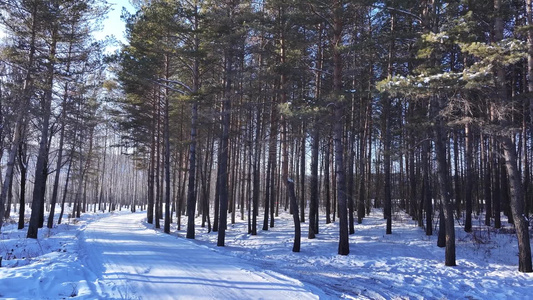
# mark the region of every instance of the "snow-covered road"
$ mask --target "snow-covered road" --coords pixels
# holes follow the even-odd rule
[[[145,227],[142,223],[145,213],[121,214],[101,219],[88,225],[80,236],[80,255],[84,264],[84,276],[91,291],[90,298],[99,297],[103,299],[319,299],[312,291],[322,294],[313,287],[306,286],[299,281],[273,272],[258,269],[237,258],[222,255],[186,239],[155,232]]]
[[[533,273],[519,273],[516,266],[518,249],[515,235],[508,234],[509,225],[502,231],[477,226],[473,233],[466,233],[456,224],[458,266],[449,268],[443,265],[444,250],[436,246],[437,236],[427,236],[407,214],[397,214],[392,235],[386,235],[382,210],[376,210],[358,226],[356,234],[350,236],[352,254],[340,257],[336,252],[338,236],[338,223],[325,224],[325,217],[321,217],[321,234],[314,239],[302,239],[302,252],[296,253],[291,252],[293,237],[292,217],[288,212],[280,214],[276,226],[253,236],[247,234],[247,220],[230,225],[226,235],[226,247],[216,247],[216,233],[207,233],[205,228],[198,227],[195,241],[184,239],[185,232],[181,231],[168,235],[152,229],[152,225],[144,223],[145,213],[132,214],[127,211],[100,214],[87,213],[78,219],[67,219],[60,225],[39,230],[39,239],[26,239],[26,230],[17,230],[17,222],[8,222],[0,235],[0,256],[4,257],[0,271],[0,299],[181,299],[290,299],[301,298],[327,300],[336,299],[531,299]]]

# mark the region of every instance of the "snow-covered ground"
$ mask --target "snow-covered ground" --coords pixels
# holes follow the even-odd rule
[[[516,236],[508,233],[510,226],[498,231],[481,226],[481,221],[477,220],[472,233],[466,234],[458,223],[456,227],[457,267],[444,267],[444,249],[437,247],[437,235],[429,236],[406,215],[397,213],[393,219],[393,235],[385,235],[385,222],[382,211],[375,210],[371,215],[363,220],[363,224],[355,225],[355,234],[350,236],[350,256],[337,256],[338,223],[325,225],[321,218],[320,233],[314,240],[307,239],[307,223],[302,225],[302,244],[300,253],[292,253],[293,231],[292,216],[285,214],[276,219],[275,227],[265,231],[259,231],[257,236],[246,235],[246,222],[237,223],[227,231],[226,248],[216,248],[216,251],[242,258],[267,269],[271,269],[300,280],[305,283],[312,283],[334,298],[363,299],[533,299],[533,273],[525,274],[517,271],[518,255]],[[206,245],[216,244],[217,233],[199,233],[196,238]]]
[[[209,233],[197,223],[196,241],[185,239],[185,231],[176,232],[175,227],[169,236],[145,222],[145,212],[132,214],[126,211],[101,214],[84,214],[79,220],[71,219],[52,229],[41,229],[38,240],[25,239],[26,230],[16,230],[16,224],[7,224],[0,235],[0,254],[3,258],[0,270],[0,298],[33,299],[61,299],[66,298],[93,299],[283,299],[516,299],[533,299],[533,275],[517,272],[517,245],[515,236],[506,230],[498,231],[481,226],[478,220],[473,233],[466,234],[457,226],[457,267],[444,267],[444,249],[436,247],[436,236],[427,236],[404,214],[395,214],[392,235],[385,235],[385,225],[381,212],[377,210],[355,227],[356,233],[350,236],[350,256],[337,256],[338,223],[325,225],[321,218],[320,232],[314,240],[307,239],[307,223],[302,224],[302,244],[300,253],[291,253],[293,238],[292,216],[283,213],[276,220],[276,226],[266,231],[258,230],[258,236],[247,235],[247,221],[240,221],[228,227],[225,247],[216,247],[217,233]]]

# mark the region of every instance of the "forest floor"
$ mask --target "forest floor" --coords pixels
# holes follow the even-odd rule
[[[285,212],[275,219],[275,226],[266,231],[261,230],[262,216],[258,219],[258,236],[247,235],[247,220],[228,225],[225,247],[216,247],[217,234],[199,226],[198,217],[196,240],[185,239],[185,230],[178,231],[173,226],[169,236],[145,221],[145,213],[121,212],[100,214],[86,213],[79,219],[66,219],[65,223],[50,229],[40,229],[38,240],[25,239],[26,230],[17,230],[14,223],[5,225],[0,236],[0,254],[3,258],[0,270],[0,298],[31,299],[180,299],[416,299],[530,299],[533,292],[533,274],[518,273],[517,242],[509,224],[499,230],[488,228],[475,218],[473,233],[465,233],[457,222],[457,267],[444,267],[444,249],[436,246],[437,235],[429,236],[403,213],[396,213],[393,222],[393,235],[385,235],[385,223],[378,209],[355,226],[355,234],[350,236],[350,256],[337,256],[338,223],[325,224],[321,218],[320,232],[314,240],[307,239],[307,223],[303,223],[301,253],[292,253],[293,234],[292,217]]]

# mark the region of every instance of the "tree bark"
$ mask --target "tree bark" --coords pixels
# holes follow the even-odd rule
[[[453,130],[453,151],[454,155],[453,160],[454,171],[453,176],[453,180],[455,204],[455,209],[458,216],[460,216],[462,207],[462,197],[461,192],[462,194],[460,178],[459,157],[459,135],[458,130]],[[466,231],[466,226],[469,216],[468,218],[468,214],[465,217],[465,229]],[[452,155],[449,150],[448,155]],[[471,214],[470,216],[470,222],[471,220]],[[466,144],[466,137],[465,142]]]
[[[518,241],[519,255],[519,272],[533,272],[531,250],[529,234],[529,221],[524,213],[524,196],[522,188],[521,178],[518,170],[517,163],[516,149],[512,139],[508,136],[504,136],[500,138],[502,143],[504,152],[505,162],[506,169],[509,175],[509,179],[511,198],[511,211],[513,216],[514,224]]]
[[[47,77],[45,93],[41,101],[41,107],[42,117],[40,138],[38,154],[35,169],[35,179],[32,204],[32,211],[27,234],[27,238],[32,238],[36,239],[38,235],[38,230],[40,222],[40,215],[43,214],[44,198],[46,185],[48,153],[49,128],[51,115],[51,109],[55,67],[56,53],[56,49],[58,38],[58,25],[55,23],[52,33],[48,64],[47,67]]]
[[[273,214],[272,209],[276,199],[275,180],[276,170],[276,166],[277,158],[276,160],[277,150],[278,122],[278,112],[277,101],[274,100],[272,104],[271,110],[270,125],[270,133],[269,140],[267,175],[266,194],[264,208],[264,219],[263,226],[262,230],[268,230],[269,221],[269,217]]]
[[[334,125],[333,129],[334,137],[335,157],[336,191],[339,212],[339,237],[338,254],[343,255],[349,255],[349,248],[348,221],[347,208],[346,189],[345,174],[343,136],[343,125],[345,105],[342,93],[342,57],[340,51],[343,27],[343,22],[341,13],[343,9],[341,1],[336,0],[333,4],[334,14],[334,19],[333,24],[334,28],[333,39],[333,89],[336,99],[334,110]]]
[[[305,121],[302,121],[302,133],[300,155],[301,155],[300,168],[300,187],[301,191],[300,200],[300,222],[305,222],[305,211],[306,195],[305,191],[306,163],[306,130]],[[309,215],[309,220],[311,217]]]
[[[252,217],[252,235],[257,235],[257,217],[259,213],[258,209],[259,209],[260,186],[261,178],[260,173],[261,151],[261,146],[259,142],[260,140],[262,123],[261,120],[261,110],[262,109],[258,108],[256,114],[256,122],[255,133],[254,146],[253,175],[252,210],[253,208]]]
[[[25,199],[26,195],[27,167],[28,162],[27,155],[27,145],[24,143],[20,143],[19,148],[19,158],[18,158],[20,174],[20,187],[19,210],[19,214],[18,229],[23,229],[25,222],[25,205],[26,207]]]
[[[219,170],[218,175],[219,173],[219,191],[220,213],[218,233],[217,246],[225,246],[225,232],[227,228],[228,198],[228,173],[229,169],[228,165],[229,151],[229,135],[231,123],[231,97],[233,82],[233,53],[232,49],[233,45],[229,44],[225,50],[225,80],[222,106],[221,125],[222,129],[219,150],[220,153],[218,166]],[[228,7],[228,17],[230,22],[233,23],[233,11]]]
[[[61,127],[59,141],[58,152],[57,157],[56,166],[53,189],[52,193],[50,213],[48,218],[47,227],[52,229],[53,223],[55,211],[55,207],[57,202],[58,190],[59,186],[60,172],[63,162],[62,160],[65,130],[65,124],[61,120]]]
[[[451,190],[452,190],[449,178],[448,165],[446,158],[446,142],[447,137],[444,128],[444,122],[441,116],[438,115],[443,107],[443,99],[434,99],[438,96],[432,96],[433,99],[432,104],[433,116],[436,118],[434,128],[434,138],[437,167],[437,174],[440,193],[444,215],[444,222],[446,237],[445,262],[446,266],[456,266],[455,241],[455,233],[453,211],[451,200]]]
[[[331,179],[330,168],[330,159],[331,139],[332,138],[328,137],[324,147],[325,149],[323,156],[324,164],[324,184],[325,196],[326,224],[330,224],[332,222],[331,215],[331,192],[330,183]],[[334,208],[333,215],[333,222],[335,219],[335,214],[336,210]]]
[[[295,228],[295,236],[292,251],[295,252],[300,252],[301,236],[301,227],[299,218],[298,203],[295,193],[294,181],[292,179],[288,179],[288,181],[286,182],[293,213],[293,220]]]
[[[155,228],[158,229],[160,228],[160,221],[161,217],[160,210],[162,195],[162,190],[161,185],[163,179],[161,175],[162,174],[161,167],[161,97],[160,92],[158,89],[155,93],[154,103],[156,104],[155,111],[156,133],[155,135],[156,139],[156,143],[155,145],[156,149],[155,166],[155,199],[154,203],[155,221]]]
[[[486,227],[491,225],[492,208],[492,199],[491,176],[491,169],[490,156],[488,152],[485,148],[488,141],[487,142],[485,138],[482,134],[481,139],[481,158],[484,170],[483,175],[484,198],[485,204],[485,223]]]
[[[465,125],[465,144],[466,150],[465,157],[466,173],[465,196],[465,223],[464,228],[465,232],[472,232],[472,196],[474,180],[473,165],[473,151],[471,125]]]
[[[171,214],[170,199],[171,198],[170,193],[171,184],[170,169],[171,165],[170,160],[170,121],[169,114],[170,108],[169,89],[167,88],[165,89],[164,112],[164,164],[165,188],[164,194],[165,200],[165,207],[164,230],[165,233],[170,233]],[[165,63],[165,77],[168,78],[170,77],[170,59],[167,54],[165,57],[166,62]]]
[[[148,192],[147,203],[148,201],[147,210],[147,223],[152,224],[154,223],[154,212],[155,200],[154,196],[155,188],[155,180],[156,148],[156,120],[157,116],[156,111],[156,106],[155,95],[154,97],[152,105],[151,133],[150,154],[150,160],[148,173]]]
[[[391,183],[391,139],[389,119],[390,109],[390,100],[388,97],[384,97],[384,126],[383,130],[384,134],[384,176],[384,216],[386,220],[386,234],[392,234],[392,206]]]
[[[432,226],[433,218],[433,214],[432,195],[430,179],[430,164],[428,156],[429,156],[431,150],[430,141],[423,141],[421,152],[422,167],[423,175],[423,193],[422,197],[423,201],[423,205],[426,216],[426,235],[433,235],[433,224]]]
[[[309,224],[308,239],[314,239],[316,234],[316,228],[318,225],[316,221],[316,217],[318,208],[319,196],[319,189],[318,187],[319,183],[318,172],[319,150],[319,143],[320,135],[319,130],[318,117],[315,117],[314,127],[312,133],[313,138],[311,147],[312,149],[311,167],[310,186],[310,194],[309,217]]]

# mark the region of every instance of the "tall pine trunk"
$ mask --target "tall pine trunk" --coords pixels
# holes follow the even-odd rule
[[[259,209],[260,186],[261,178],[260,172],[261,152],[261,146],[259,142],[260,140],[262,123],[261,120],[261,110],[262,109],[258,108],[256,114],[256,123],[255,132],[254,147],[253,174],[253,180],[252,203],[252,228],[251,235],[257,235],[257,217],[259,213],[258,209]]]
[[[508,177],[510,196],[510,207],[512,219],[515,227],[518,241],[519,255],[519,272],[533,272],[530,238],[529,235],[529,221],[526,216],[524,210],[524,197],[523,188],[517,162],[518,162],[515,145],[512,139],[513,132],[508,133],[502,133],[499,139],[503,149],[505,163],[505,167]],[[505,69],[499,66],[496,71],[496,84],[498,99],[496,99],[496,106],[503,106],[510,105],[507,101],[507,97],[506,86],[504,85],[505,79]],[[504,27],[502,13],[502,0],[494,0],[494,7],[495,16],[494,23],[494,37],[497,42],[503,40]],[[496,120],[506,129],[510,129],[512,125],[509,120],[500,114]],[[527,8],[528,16],[528,22],[531,21],[531,7]],[[533,34],[530,28],[528,34]],[[528,0],[527,4],[531,5],[530,1]],[[532,48],[527,54],[531,54]],[[495,213],[500,214],[499,209]],[[528,45],[531,47],[531,40]]]
[[[345,175],[343,135],[343,129],[345,106],[342,88],[342,69],[343,65],[340,50],[342,42],[343,23],[342,16],[342,2],[337,0],[333,2],[334,16],[333,27],[334,25],[333,42],[333,90],[336,100],[334,111],[334,123],[333,128],[335,156],[336,190],[338,204],[339,224],[339,234],[338,255],[349,255],[349,245],[348,222]]]
[[[468,123],[465,127],[465,143],[466,151],[465,155],[466,173],[465,196],[465,204],[466,208],[465,213],[466,215],[464,228],[465,232],[472,232],[472,196],[474,180],[473,163],[473,145],[471,127]]]
[[[445,132],[443,116],[438,115],[443,108],[443,99],[432,96],[432,116],[436,118],[434,128],[434,138],[437,167],[437,173],[440,196],[442,200],[442,207],[444,219],[444,224],[446,237],[445,262],[445,266],[456,266],[455,241],[455,234],[453,210],[451,202],[451,190],[452,190],[449,176],[446,145],[447,136]]]
[[[311,164],[310,189],[309,221],[308,239],[314,239],[317,232],[316,231],[318,225],[316,221],[316,216],[318,212],[319,194],[319,182],[318,173],[319,151],[319,142],[320,137],[318,115],[314,122],[314,127],[312,131],[312,136],[313,138],[311,147],[312,151]]]
[[[520,174],[517,165],[517,158],[515,145],[509,136],[505,136],[500,138],[503,146],[506,169],[509,175],[509,179],[511,203],[511,211],[518,241],[519,255],[519,272],[533,272],[530,240],[529,233],[529,221],[524,213],[524,197]]]
[[[218,169],[219,167],[219,195],[220,211],[217,245],[218,246],[225,246],[225,233],[227,225],[228,201],[228,177],[229,137],[231,110],[231,104],[230,95],[232,82],[231,81],[231,77],[232,61],[230,57],[231,54],[227,55],[226,70],[227,74],[221,121],[222,125],[222,132],[219,151],[220,151]]]
[[[47,228],[53,228],[53,223],[56,203],[57,203],[58,190],[59,186],[60,172],[63,162],[63,150],[65,130],[65,125],[63,121],[61,121],[61,125],[59,145],[58,152],[56,160],[56,167],[53,187],[52,196],[50,203],[51,206],[47,224]]]
[[[56,56],[56,49],[58,38],[58,25],[53,25],[49,55],[47,69],[45,92],[41,101],[41,106],[42,120],[40,124],[41,128],[39,147],[35,170],[34,188],[32,202],[32,211],[27,234],[27,238],[32,238],[36,239],[38,235],[38,230],[41,220],[40,215],[44,213],[44,198],[46,185],[48,154],[49,130],[51,115],[51,110]]]
[[[273,101],[271,109],[269,141],[268,152],[266,194],[264,208],[264,217],[263,226],[262,230],[268,230],[269,222],[269,217],[273,214],[272,209],[272,204],[275,203],[276,198],[275,181],[277,156],[277,152],[278,120],[278,112],[277,101]]]
[[[325,150],[323,155],[324,165],[324,192],[325,196],[326,224],[330,224],[332,221],[331,214],[332,216],[331,209],[331,191],[330,184],[331,180],[330,167],[330,161],[331,161],[330,157],[331,141],[332,141],[331,137],[328,137],[325,144]],[[333,222],[335,219],[335,213],[336,211],[334,207],[333,214]]]
[[[382,123],[383,129],[383,143],[384,151],[383,155],[384,171],[384,216],[386,220],[386,234],[392,234],[392,206],[391,183],[391,138],[390,121],[391,99],[385,96],[383,99],[383,119]],[[392,79],[393,73],[393,62],[395,46],[394,39],[392,39],[389,48],[388,77]],[[395,20],[394,15],[391,18],[391,33],[394,33]]]
[[[169,90],[170,89],[166,88],[164,98],[164,126],[163,130],[164,138],[164,177],[165,183],[164,198],[165,206],[164,229],[164,233],[170,233],[171,213],[171,204],[170,197],[171,199],[170,190],[171,186],[170,167],[170,124],[169,113],[170,107]],[[165,76],[167,80],[170,76],[169,72],[170,64],[170,59],[168,53],[165,57]]]
[[[19,214],[18,229],[24,229],[25,205],[26,207],[25,199],[26,195],[27,169],[28,160],[27,151],[27,147],[26,143],[20,143],[19,148],[19,159],[18,157],[20,176],[20,186],[19,209]]]

